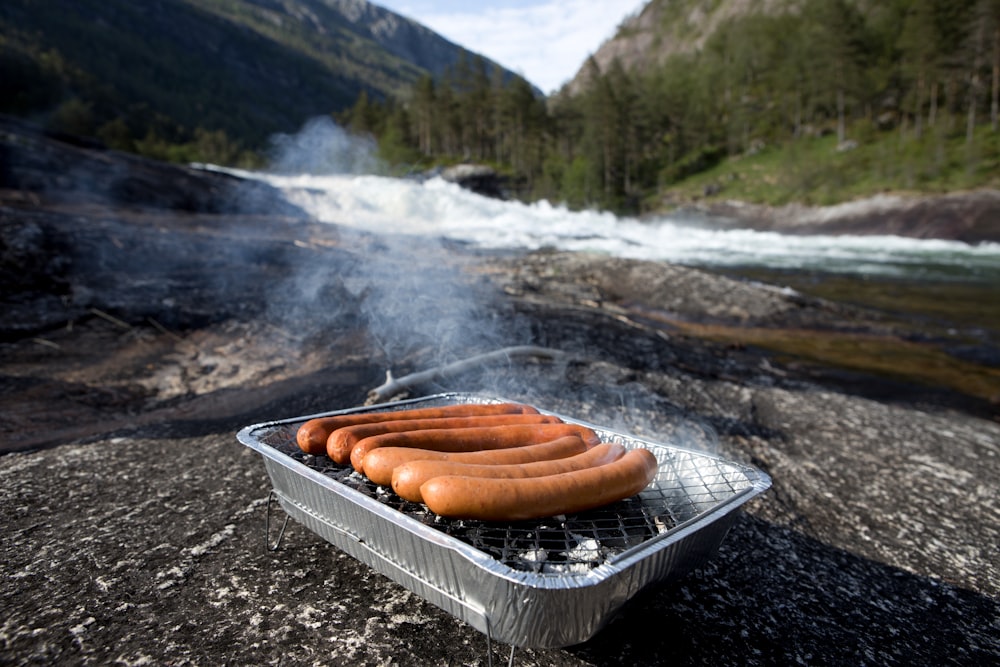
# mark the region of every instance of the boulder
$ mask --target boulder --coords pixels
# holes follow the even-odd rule
[[[500,199],[508,198],[508,179],[502,176],[491,167],[485,165],[467,164],[459,164],[442,169],[440,173],[441,178],[478,194],[489,197]]]

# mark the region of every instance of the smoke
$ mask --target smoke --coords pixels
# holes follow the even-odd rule
[[[273,136],[267,172],[285,177],[282,186],[298,188],[292,199],[305,198],[328,211],[322,221],[337,223],[338,217],[346,218],[338,229],[346,254],[333,260],[328,253],[319,254],[317,260],[297,264],[276,289],[274,310],[289,314],[324,312],[315,305],[318,298],[340,293],[339,306],[331,311],[339,319],[350,309],[357,323],[363,326],[387,371],[447,364],[463,354],[474,354],[523,341],[491,308],[489,290],[479,289],[470,255],[436,236],[397,234],[380,227],[377,234],[347,223],[356,212],[357,202],[336,200],[325,189],[331,179],[357,179],[386,172],[371,139],[349,134],[326,116],[307,121],[298,133]]]
[[[618,403],[610,408],[613,412],[605,423],[617,430],[660,441],[673,443],[692,449],[714,453],[718,453],[718,433],[707,421],[669,401],[639,382],[628,382],[620,387],[617,393]]]
[[[277,134],[272,137],[269,155],[269,170],[278,174],[302,174],[319,175],[342,174],[372,174],[385,172],[384,166],[375,153],[375,141],[370,137],[350,134],[327,117],[316,117],[306,122],[300,131],[294,134]]]
[[[440,240],[393,236],[381,238],[355,272],[353,279],[362,282],[366,289],[362,309],[373,337],[389,363],[404,361],[414,355],[419,355],[421,363],[439,365],[455,360],[455,355],[485,351],[508,343],[504,323],[494,318],[488,303],[489,294],[475,290],[462,258],[449,253]]]
[[[369,359],[397,377],[444,366],[460,360],[518,345],[562,346],[567,359],[559,362],[516,359],[499,360],[420,388],[420,392],[467,391],[521,400],[623,432],[678,443],[701,450],[715,450],[716,434],[642,384],[628,378],[617,365],[587,358],[587,333],[562,324],[547,331],[547,323],[516,311],[495,284],[483,276],[483,257],[471,246],[447,240],[422,225],[420,234],[393,233],[388,225],[380,224],[376,233],[368,233],[362,225],[338,225],[338,252],[317,252],[286,275],[274,295],[286,316],[318,318],[326,314],[330,322],[316,327],[318,337],[344,335],[346,326],[363,333],[374,355]],[[298,134],[275,136],[270,171],[288,177],[277,180],[294,201],[308,200],[310,210],[322,211],[322,222],[337,223],[338,216],[358,220],[377,200],[333,196],[329,185],[336,180],[339,192],[373,184],[370,175],[383,170],[370,141],[351,136],[326,117],[309,121]],[[377,213],[384,217],[397,209],[400,229],[408,228],[406,215],[424,213],[383,205]],[[483,208],[498,203],[483,199]]]

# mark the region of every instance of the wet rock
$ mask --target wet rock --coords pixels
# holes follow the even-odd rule
[[[211,213],[267,210],[282,215],[299,215],[297,211],[263,183],[245,183],[224,173],[158,162],[80,142],[63,140],[19,119],[0,115],[0,194],[19,193],[19,198],[40,202],[71,202],[75,207],[84,204],[108,204],[125,208],[158,209],[196,213]]]
[[[440,174],[441,178],[449,182],[455,183],[466,189],[484,196],[500,199],[506,199],[509,195],[509,188],[508,179],[502,176],[494,169],[486,165],[466,164],[460,164],[443,169]]]
[[[1000,191],[992,188],[966,192],[957,192],[936,196],[908,196],[882,195],[826,207],[792,204],[776,207],[735,202],[713,202],[696,205],[694,210],[710,215],[717,224],[728,219],[733,226],[791,234],[812,234],[893,235],[916,238],[957,240],[972,244],[984,242],[1000,242]]]

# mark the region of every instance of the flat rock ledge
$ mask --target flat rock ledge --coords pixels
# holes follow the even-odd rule
[[[266,548],[265,519],[270,483],[258,454],[236,442],[241,426],[359,405],[390,368],[399,375],[506,345],[530,343],[566,351],[564,364],[519,361],[473,369],[413,389],[414,396],[450,390],[496,394],[652,439],[670,441],[757,466],[772,476],[773,488],[747,504],[714,557],[681,579],[635,598],[607,627],[582,645],[558,649],[516,649],[515,665],[975,665],[1000,663],[1000,422],[992,417],[895,396],[880,401],[804,372],[760,350],[711,343],[658,324],[653,312],[732,325],[884,327],[877,314],[683,268],[565,253],[488,257],[467,248],[361,235],[302,219],[293,210],[265,216],[211,203],[240,185],[211,175],[88,153],[85,159],[133,184],[127,206],[100,192],[82,202],[58,187],[59,175],[72,173],[52,144],[30,152],[31,141],[11,144],[0,200],[5,318],[0,339],[0,492],[5,528],[0,539],[0,665],[491,665],[486,637],[292,522],[276,552]],[[206,206],[182,198],[193,179]],[[494,645],[493,664],[506,661],[508,647]],[[410,306],[419,316],[402,322],[397,315]],[[54,180],[35,190],[33,176]]]
[[[517,665],[752,664],[988,664],[999,655],[996,563],[995,478],[997,430],[971,420],[938,419],[827,394],[800,395],[783,391],[751,392],[723,384],[692,387],[676,379],[677,390],[717,406],[726,397],[727,413],[756,412],[758,425],[788,434],[778,448],[759,437],[725,437],[724,450],[738,445],[775,475],[775,489],[747,507],[713,560],[678,582],[642,596],[588,643],[560,650],[517,650]],[[0,654],[5,664],[434,664],[488,664],[484,636],[376,573],[293,522],[276,552],[265,549],[264,514],[269,483],[257,454],[236,443],[230,431],[195,437],[127,435],[0,458],[0,490],[7,519],[2,548],[5,575],[0,590],[5,616],[0,636]],[[793,436],[816,402],[824,405],[831,418]],[[937,449],[965,449],[969,456],[957,462]],[[564,410],[588,412],[586,405],[560,405]],[[606,375],[614,368],[597,367],[590,370]]]

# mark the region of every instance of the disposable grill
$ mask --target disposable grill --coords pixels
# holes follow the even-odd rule
[[[710,455],[644,440],[587,423],[606,442],[617,442],[628,448],[645,447],[655,454],[660,465],[654,481],[637,496],[590,511],[539,520],[504,523],[444,519],[430,512],[424,505],[405,501],[386,487],[376,485],[349,467],[300,451],[294,438],[300,424],[316,416],[465,403],[500,402],[501,398],[451,393],[369,408],[335,412],[249,426],[238,433],[239,440],[262,454],[272,483],[272,492],[286,513],[338,547],[493,638],[515,646],[540,648],[564,646],[586,641],[602,628],[627,601],[643,590],[681,576],[714,555],[742,504],[770,487],[770,477],[755,468]],[[560,415],[567,422],[585,423]]]

